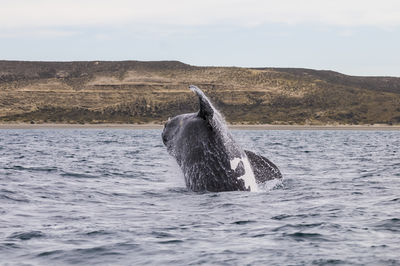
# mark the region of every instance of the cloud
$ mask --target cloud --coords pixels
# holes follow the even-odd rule
[[[21,36],[29,38],[35,37],[38,38],[61,38],[65,37],[66,38],[74,36],[77,36],[82,34],[82,32],[75,30],[59,29],[43,28],[40,28],[36,29],[20,29],[16,30],[10,29],[4,29],[0,30],[0,38],[10,39],[17,38],[21,37]]]
[[[218,1],[202,0],[149,0],[143,1],[115,0],[111,1],[99,0],[2,0],[0,12],[0,29],[15,29],[39,27],[45,28],[64,27],[130,26],[134,27],[139,24],[146,24],[162,26],[189,26],[212,25],[218,24],[240,26],[255,26],[270,23],[282,23],[291,24],[314,23],[338,26],[359,26],[396,27],[400,26],[400,0],[382,0],[378,1],[364,0],[264,0],[222,0]]]

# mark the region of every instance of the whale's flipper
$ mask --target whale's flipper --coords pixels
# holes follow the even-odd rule
[[[257,183],[261,183],[274,179],[278,179],[282,178],[282,175],[279,170],[277,166],[266,158],[260,155],[258,155],[253,152],[246,150],[244,150],[251,164],[256,180]]]
[[[204,119],[205,120],[211,120],[214,114],[214,108],[209,100],[201,90],[197,87],[193,85],[190,85],[189,87],[192,91],[196,93],[199,98],[200,108],[199,113],[198,111],[198,116]]]

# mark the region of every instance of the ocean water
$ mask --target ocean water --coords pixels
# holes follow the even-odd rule
[[[70,264],[93,265],[285,265],[400,265],[400,131],[233,131],[233,135],[245,148],[258,152],[272,160],[282,171],[284,178],[283,182],[269,185],[261,192],[193,193],[185,188],[183,178],[175,162],[167,153],[162,143],[159,130],[93,129],[35,129],[31,130],[0,130],[0,265],[65,265]]]

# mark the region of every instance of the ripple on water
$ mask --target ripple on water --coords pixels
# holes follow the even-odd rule
[[[29,199],[21,195],[16,195],[18,194],[12,195],[6,195],[2,194],[4,195],[0,195],[0,200],[5,200],[13,202],[28,203],[30,202]]]
[[[42,261],[47,261],[62,262],[70,264],[89,264],[93,263],[100,264],[106,264],[124,256],[126,256],[127,252],[135,252],[138,246],[137,244],[124,242],[125,243],[118,243],[91,247],[70,249],[66,250],[58,249],[39,252],[35,257]]]
[[[352,264],[350,262],[338,259],[319,259],[312,261],[313,266],[314,265],[343,265]]]
[[[311,228],[320,227],[326,224],[324,223],[312,223],[310,224],[303,223],[299,224],[288,224],[280,226],[272,230],[275,231],[287,231],[293,229],[297,230],[300,229],[304,229]]]
[[[178,239],[170,239],[172,240],[159,241],[156,243],[163,244],[177,244],[182,243],[185,241]]]
[[[113,232],[105,230],[96,230],[94,231],[90,231],[83,234],[86,236],[99,236],[110,235],[114,234]]]
[[[15,165],[11,167],[5,167],[2,169],[11,170],[27,171],[48,172],[54,172],[58,171],[58,168],[56,167],[26,167],[18,165]]]
[[[387,219],[374,224],[374,228],[377,230],[385,230],[395,232],[400,232],[400,219],[396,218],[391,218],[393,219]]]
[[[35,238],[40,238],[45,237],[45,234],[43,232],[39,231],[30,231],[28,232],[16,232],[9,236],[8,239],[28,240]]]
[[[321,241],[331,241],[326,237],[321,234],[317,233],[310,233],[300,232],[296,232],[294,233],[284,233],[283,236],[285,237],[289,237],[296,241],[316,241],[320,242]]]
[[[298,219],[308,218],[319,217],[322,215],[319,213],[312,213],[308,214],[295,214],[297,215],[282,214],[275,216],[274,216],[270,219],[276,220],[280,220],[293,219],[297,220]]]
[[[59,174],[64,177],[79,178],[99,178],[99,176],[97,176],[85,173],[66,172],[62,172],[64,173]]]
[[[232,224],[240,225],[244,225],[252,223],[256,223],[258,221],[248,220],[240,220],[238,221],[232,222]]]

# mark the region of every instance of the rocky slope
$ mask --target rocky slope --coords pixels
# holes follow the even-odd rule
[[[306,69],[211,67],[196,67],[173,61],[147,62],[132,61],[112,62],[34,62],[0,61],[0,122],[65,123],[134,123],[161,122],[172,116],[186,112],[194,112],[197,108],[197,100],[192,92],[187,89],[189,84],[194,84],[204,90],[231,123],[317,124],[370,124],[377,123],[400,124],[400,78],[388,77],[353,77],[330,71],[321,71]]]

